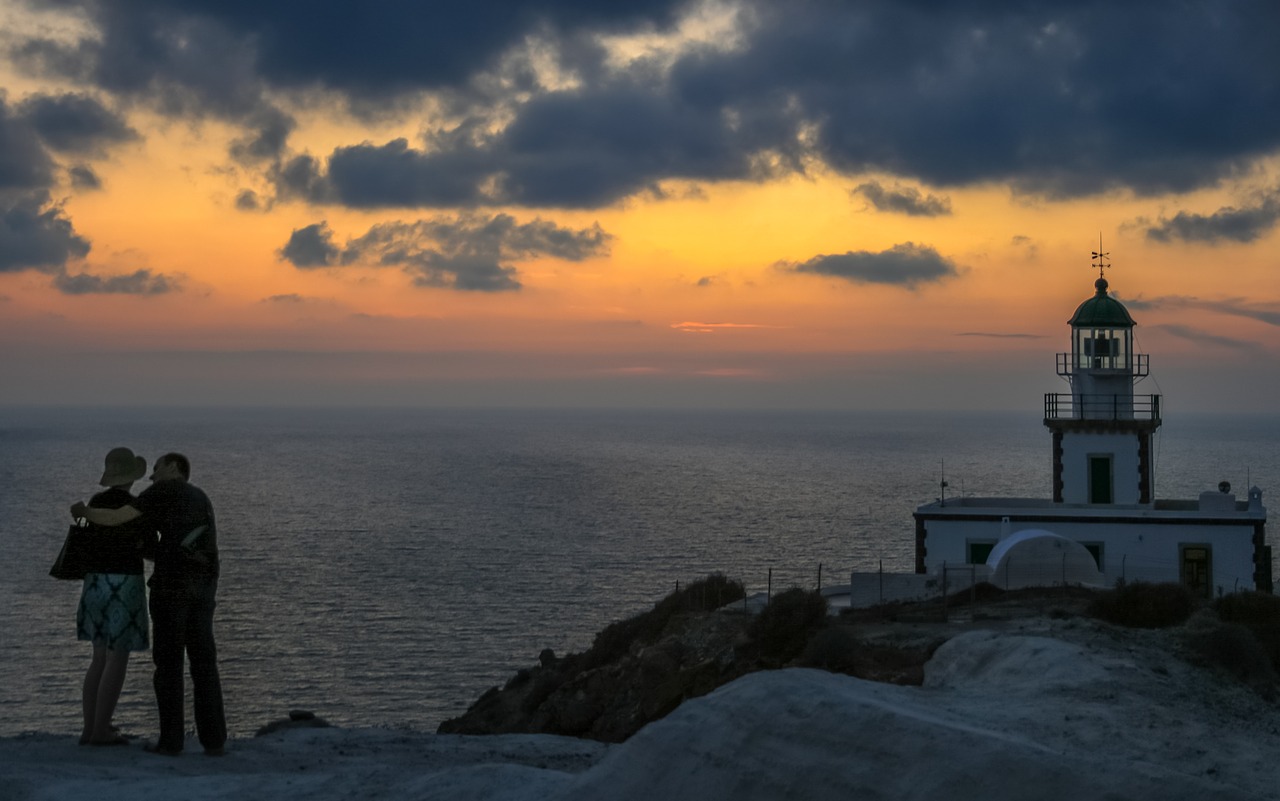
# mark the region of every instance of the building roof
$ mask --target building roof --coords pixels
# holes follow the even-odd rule
[[[1073,327],[1133,327],[1136,323],[1122,304],[1107,293],[1108,283],[1104,278],[1099,278],[1095,283],[1096,292],[1094,296],[1080,304],[1069,322]]]

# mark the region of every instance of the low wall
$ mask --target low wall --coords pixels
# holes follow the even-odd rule
[[[878,572],[851,572],[848,588],[849,608],[865,608],[885,603],[915,602],[941,598],[944,593],[944,582],[941,574],[888,573]],[[946,569],[945,593],[949,595],[970,588],[975,584],[990,580],[990,569],[984,565],[965,566]]]

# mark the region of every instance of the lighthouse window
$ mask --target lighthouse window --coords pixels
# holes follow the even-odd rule
[[[1118,340],[1107,338],[1104,333],[1095,338],[1084,340],[1085,355],[1089,356],[1102,357],[1115,357],[1119,353]]]
[[[1092,456],[1088,457],[1089,475],[1089,502],[1096,504],[1109,504],[1113,502],[1112,458],[1109,454],[1104,456]]]

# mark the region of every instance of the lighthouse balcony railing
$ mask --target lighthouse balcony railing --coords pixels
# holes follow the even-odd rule
[[[1056,363],[1058,376],[1069,376],[1083,372],[1126,375],[1136,378],[1143,378],[1149,376],[1149,354],[1090,355],[1085,353],[1057,353]]]
[[[1045,398],[1044,416],[1046,421],[1059,420],[1143,420],[1160,423],[1160,395],[1080,394],[1046,393]]]

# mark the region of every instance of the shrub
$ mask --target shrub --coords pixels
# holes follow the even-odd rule
[[[1263,625],[1280,623],[1280,597],[1258,592],[1243,592],[1221,597],[1214,602],[1214,608],[1222,621],[1249,625]]]
[[[681,613],[710,611],[745,597],[745,589],[740,582],[730,580],[719,574],[712,574],[671,593],[656,604],[654,609],[631,618],[613,623],[597,633],[589,650],[583,654],[583,670],[614,662],[629,653],[633,643],[647,644],[656,640],[666,628],[671,619]]]
[[[818,591],[807,591],[795,587],[774,597],[751,624],[748,634],[757,645],[763,658],[784,663],[796,657],[805,646],[812,634],[821,629],[827,624],[827,603]]]
[[[1101,594],[1089,605],[1087,612],[1090,616],[1123,626],[1137,628],[1156,628],[1177,625],[1185,622],[1196,608],[1197,600],[1190,590],[1182,584],[1133,582]]]
[[[825,670],[832,672],[856,675],[860,650],[859,641],[849,625],[828,626],[815,632],[805,646],[797,661],[799,666]]]

